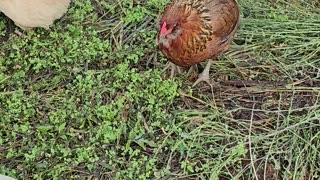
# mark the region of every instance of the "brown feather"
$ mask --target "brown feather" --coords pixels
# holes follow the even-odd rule
[[[160,25],[166,22],[168,29],[172,30],[171,34],[163,36],[159,33],[157,37],[159,43],[159,47],[161,51],[169,60],[177,65],[184,67],[193,65],[211,58],[214,58],[225,51],[228,47],[238,27],[239,21],[239,10],[237,2],[233,0],[173,0],[167,7],[162,15]]]

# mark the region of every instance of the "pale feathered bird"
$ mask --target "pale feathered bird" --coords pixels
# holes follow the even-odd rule
[[[0,11],[4,13],[7,16],[14,21],[17,26],[24,30],[28,30],[35,27],[41,27],[49,30],[49,26],[57,19],[61,18],[68,8],[71,0],[0,0]]]
[[[16,180],[16,179],[3,175],[0,174],[0,180]]]

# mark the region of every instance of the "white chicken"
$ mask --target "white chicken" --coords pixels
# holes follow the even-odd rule
[[[17,26],[24,30],[28,30],[35,27],[41,27],[49,30],[49,26],[53,23],[54,20],[61,18],[63,14],[67,11],[71,0],[0,0],[0,11],[4,13],[7,16],[14,21]]]
[[[0,174],[0,180],[16,180],[16,179],[3,175]]]

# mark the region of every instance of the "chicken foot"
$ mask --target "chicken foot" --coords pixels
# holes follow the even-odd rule
[[[176,69],[177,71],[178,72],[176,73],[181,74],[181,70],[180,67],[171,62],[167,63],[167,64],[163,71],[165,71],[170,68],[171,69],[170,78],[172,79],[174,77]]]
[[[193,83],[192,87],[196,86],[198,83],[203,81],[208,83],[211,87],[211,84],[209,74],[210,68],[213,62],[211,59],[210,59],[206,65],[206,66],[202,73],[200,74],[198,79]]]

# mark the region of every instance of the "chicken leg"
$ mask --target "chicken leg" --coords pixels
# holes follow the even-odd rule
[[[206,66],[202,73],[200,74],[198,79],[193,83],[192,87],[196,86],[199,82],[205,81],[206,82],[211,86],[210,77],[209,79],[209,74],[210,68],[213,62],[211,59],[210,59],[206,65]]]
[[[170,68],[171,69],[170,78],[172,79],[174,77],[176,69],[177,69],[178,74],[181,74],[181,70],[180,67],[171,62],[167,63],[167,64],[163,71],[165,71]]]

